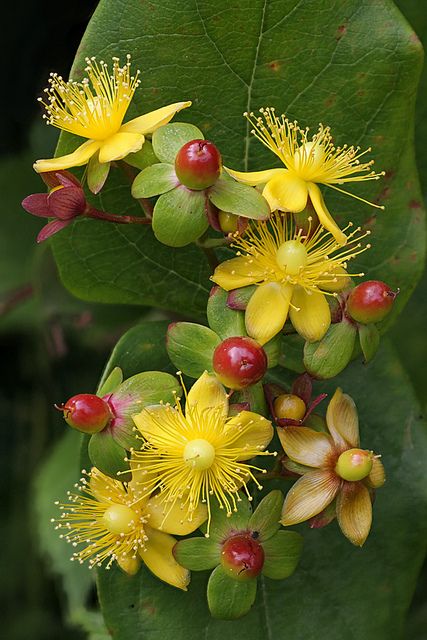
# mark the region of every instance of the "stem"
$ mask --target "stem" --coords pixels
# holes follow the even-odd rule
[[[84,215],[91,218],[112,222],[120,224],[130,224],[134,223],[139,224],[151,225],[151,219],[149,218],[137,217],[139,216],[120,215],[112,214],[90,207],[85,211]]]
[[[217,239],[209,238],[205,240],[199,240],[198,245],[202,248],[209,248],[211,249],[230,245],[233,241],[233,237],[222,237],[224,238]]]
[[[202,250],[204,253],[209,264],[210,268],[212,272],[213,273],[218,265],[219,265],[219,261],[214,250],[214,249],[207,247],[202,246],[198,243],[196,243]]]
[[[21,287],[15,289],[6,293],[4,299],[0,301],[0,316],[4,316],[9,312],[13,310],[20,304],[24,302],[32,296],[34,292],[33,286],[30,284],[26,284]]]

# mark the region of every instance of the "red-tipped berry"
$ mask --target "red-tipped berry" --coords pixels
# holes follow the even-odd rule
[[[178,152],[175,161],[175,169],[177,177],[182,184],[192,190],[203,190],[213,185],[219,177],[222,165],[220,152],[214,144],[206,140],[194,140],[185,144]]]
[[[372,280],[361,283],[352,290],[347,300],[346,309],[347,314],[354,320],[362,324],[377,323],[384,319],[390,313],[394,301],[398,292],[394,292],[384,282]]]
[[[221,563],[223,567],[232,578],[240,581],[244,581],[255,578],[259,575],[262,570],[264,562],[264,551],[260,543],[249,533],[231,536],[223,545],[221,555]]]
[[[245,388],[258,382],[264,375],[267,369],[268,362],[266,354],[263,348],[254,340],[248,337],[230,337],[219,344],[216,348],[213,355],[213,364],[214,370],[222,384],[232,389],[237,390]]]
[[[345,480],[350,481],[359,481],[368,476],[372,469],[373,463],[373,456],[372,452],[355,448],[345,451],[340,455],[336,464],[335,470],[338,475]]]
[[[105,428],[113,417],[109,406],[107,402],[101,398],[93,394],[78,394],[69,399],[63,406],[58,407],[63,413],[65,421],[72,427],[87,434],[92,434],[100,431]]]

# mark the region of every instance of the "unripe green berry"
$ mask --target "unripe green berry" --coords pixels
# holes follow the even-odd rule
[[[293,394],[280,394],[274,401],[274,411],[276,418],[281,419],[302,420],[306,412],[306,406],[304,402],[300,397]]]
[[[349,481],[359,481],[367,477],[372,470],[373,462],[373,456],[372,452],[355,448],[343,452],[339,457],[335,469],[336,473],[343,479]]]

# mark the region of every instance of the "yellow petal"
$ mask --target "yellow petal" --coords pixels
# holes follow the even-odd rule
[[[271,422],[264,417],[253,412],[247,411],[243,411],[231,418],[227,422],[227,449],[240,449],[242,453],[238,455],[237,459],[243,461],[254,457],[253,450],[263,451],[268,445],[273,438],[274,432]],[[252,453],[248,454],[244,453],[245,449],[250,449]]]
[[[176,113],[185,108],[191,106],[191,101],[185,101],[171,104],[140,116],[128,122],[121,126],[120,131],[123,132],[145,134],[153,133],[157,129],[170,121]]]
[[[339,447],[346,449],[359,447],[359,427],[357,410],[354,402],[351,397],[344,393],[338,387],[328,405],[326,416],[326,420],[328,428],[334,440]]]
[[[121,130],[101,143],[99,155],[99,163],[105,163],[125,158],[129,153],[133,153],[139,151],[143,144],[145,139],[143,135],[136,133],[132,133],[122,132]]]
[[[324,337],[331,323],[331,318],[330,309],[324,294],[316,292],[309,292],[301,287],[295,286],[292,298],[292,305],[290,308],[290,318],[293,325],[296,330],[303,338],[309,342],[317,341]]]
[[[108,503],[113,502],[118,503],[126,501],[126,494],[122,483],[105,475],[98,468],[92,467],[90,474],[90,478],[89,482],[91,491],[94,496],[99,502]]]
[[[320,222],[323,227],[330,231],[333,236],[339,244],[343,245],[347,243],[347,238],[335,222],[327,208],[320,190],[316,184],[310,182],[307,183],[309,195],[314,208],[318,216]]]
[[[134,558],[128,555],[124,556],[117,556],[117,562],[121,569],[127,574],[132,576],[136,574],[139,570],[141,563],[139,556]]]
[[[172,550],[176,542],[175,538],[165,533],[146,527],[146,534],[148,538],[145,544],[145,549],[140,551],[140,555],[142,560],[153,574],[165,582],[171,585],[186,591],[190,580],[190,572],[178,564],[173,555]]]
[[[267,183],[268,181],[277,176],[287,173],[287,169],[278,168],[260,171],[252,172],[241,172],[237,171],[224,167],[228,174],[238,181],[242,183],[250,186],[254,186]]]
[[[370,531],[372,520],[372,504],[368,489],[361,483],[350,483],[346,482],[343,487],[338,496],[336,505],[337,519],[340,527],[343,533],[354,545],[361,546],[363,545]]]
[[[300,426],[289,426],[277,429],[279,438],[285,452],[290,459],[300,464],[311,467],[321,467],[325,465],[334,451],[332,438],[327,434],[315,431],[309,428]]]
[[[322,290],[330,292],[340,291],[346,287],[351,283],[351,279],[344,268],[338,265],[329,275],[322,276],[322,282],[320,286]]]
[[[93,140],[88,140],[73,152],[64,156],[57,157],[57,158],[37,160],[33,166],[34,170],[39,173],[43,172],[63,170],[68,168],[80,166],[86,164],[88,161],[96,152],[100,147],[101,142]]]
[[[386,480],[385,471],[384,467],[381,461],[376,457],[373,458],[373,463],[371,471],[367,479],[367,484],[371,487],[376,489],[382,486]]]
[[[209,374],[205,371],[190,389],[187,397],[185,413],[187,418],[191,418],[195,415],[197,419],[207,408],[213,411],[217,410],[224,419],[228,416],[228,398],[225,389],[215,376]],[[196,412],[192,411],[196,408]]]
[[[308,194],[307,183],[297,175],[285,170],[285,171],[269,180],[264,189],[262,194],[269,204],[272,211],[279,210],[293,212],[300,212],[306,207]]]
[[[186,535],[194,531],[207,520],[208,515],[207,506],[200,503],[192,513],[192,518],[190,522],[186,517],[187,513],[187,509],[182,505],[177,502],[172,505],[164,501],[158,493],[156,496],[151,497],[146,506],[144,512],[149,518],[149,527],[155,529],[160,529],[166,533],[176,535]]]
[[[224,290],[229,291],[233,289],[251,285],[263,280],[264,274],[264,270],[257,266],[252,258],[244,256],[240,256],[226,261],[217,266],[214,273],[211,277],[211,280],[220,286]]]
[[[180,419],[177,411],[172,407],[168,405],[152,405],[145,408],[139,413],[132,416],[135,425],[146,440],[157,443],[159,438],[161,439],[165,432],[164,425],[169,425],[174,421]]]
[[[248,335],[256,340],[262,345],[266,343],[281,331],[286,321],[288,313],[290,300],[293,288],[292,285],[283,285],[273,282],[260,285],[251,297],[247,306],[245,314],[245,322]]]
[[[309,519],[319,513],[330,504],[336,495],[340,485],[340,481],[335,474],[325,470],[317,470],[308,472],[299,479],[288,492],[283,506],[281,522],[284,526],[294,525]]]

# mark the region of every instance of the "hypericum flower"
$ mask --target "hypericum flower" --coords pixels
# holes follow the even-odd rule
[[[249,335],[263,345],[280,332],[289,315],[294,328],[306,341],[319,341],[325,334],[331,322],[331,314],[325,295],[345,288],[350,283],[350,276],[363,275],[346,273],[347,261],[364,251],[358,241],[370,232],[357,236],[360,227],[348,235],[349,243],[342,249],[330,233],[319,226],[315,232],[304,236],[302,230],[296,230],[286,215],[274,212],[268,222],[258,221],[251,224],[243,237],[236,237],[233,246],[238,249],[237,257],[224,262],[217,267],[211,279],[226,291],[254,284],[258,285],[247,305],[245,315],[246,328]]]
[[[290,459],[301,466],[302,476],[289,491],[284,502],[281,521],[284,526],[294,525],[314,517],[322,512],[335,500],[338,523],[344,535],[355,545],[362,546],[370,531],[372,519],[372,490],[382,486],[385,480],[384,468],[379,458],[370,451],[360,449],[358,418],[356,407],[350,396],[342,393],[341,389],[337,389],[328,406],[326,420],[329,433],[315,431],[303,426],[290,426],[278,429],[278,434],[285,452]]]
[[[141,450],[132,452],[135,463],[140,466],[141,474],[146,473],[150,478],[146,484],[150,490],[159,490],[159,498],[164,506],[164,513],[167,518],[170,509],[180,508],[184,518],[191,522],[195,511],[201,503],[206,503],[208,510],[208,534],[211,515],[212,495],[228,515],[237,510],[237,504],[240,500],[238,489],[243,488],[249,497],[248,482],[252,479],[261,488],[252,471],[263,471],[246,462],[258,455],[272,455],[264,451],[274,435],[271,422],[262,416],[249,411],[241,411],[238,415],[228,418],[228,398],[224,388],[215,377],[205,372],[196,382],[186,396],[185,413],[178,399],[174,408],[167,405],[158,405],[147,407],[140,413],[134,416],[135,423],[144,438],[144,444]]]
[[[176,541],[170,534],[185,535],[192,532],[206,520],[207,512],[205,505],[199,505],[195,511],[191,523],[182,519],[182,515],[178,508],[170,508],[165,518],[159,506],[159,499],[155,496],[141,497],[141,486],[138,482],[137,473],[128,484],[110,478],[94,467],[87,475],[85,471],[78,487],[79,493],[68,492],[69,503],[59,505],[62,512],[60,519],[52,519],[63,538],[74,546],[85,545],[82,549],[73,553],[72,559],[82,563],[87,560],[90,568],[105,564],[108,570],[115,560],[125,572],[132,575],[137,572],[142,560],[154,575],[171,585],[185,590],[189,582],[189,572],[177,563],[171,553]]]
[[[113,58],[113,69],[110,75],[107,63],[102,61],[98,63],[94,57],[86,59],[87,65],[86,70],[87,76],[82,82],[66,81],[56,73],[51,74],[50,85],[45,91],[47,95],[47,103],[40,99],[48,114],[44,116],[48,123],[60,129],[88,139],[72,153],[58,158],[38,160],[34,165],[34,169],[38,172],[54,171],[84,165],[96,154],[98,162],[102,164],[125,158],[129,154],[140,150],[145,140],[145,134],[151,134],[159,127],[169,122],[176,112],[191,105],[189,101],[171,104],[138,117],[126,123],[122,124],[133,95],[140,82],[138,70],[133,77],[130,71],[130,57],[128,54],[126,64],[121,67],[118,58]]]
[[[41,173],[44,181],[50,189],[49,193],[38,193],[27,196],[22,202],[22,207],[29,213],[37,217],[54,218],[42,228],[37,237],[37,243],[43,242],[72,223],[75,218],[83,216],[120,224],[138,223],[143,224],[151,224],[150,220],[142,217],[112,214],[94,208],[86,200],[83,188],[77,178],[67,171]]]
[[[361,152],[359,147],[347,146],[335,147],[329,128],[321,124],[317,132],[309,139],[309,128],[302,129],[296,121],[291,122],[283,115],[277,117],[274,108],[260,109],[261,117],[255,117],[253,113],[244,113],[253,128],[252,133],[283,162],[286,168],[277,168],[254,172],[239,172],[227,168],[228,173],[242,183],[252,185],[265,184],[262,194],[269,203],[271,209],[298,213],[305,209],[309,196],[322,225],[332,233],[338,243],[345,244],[346,238],[333,219],[326,206],[319,188],[316,184],[323,184],[380,209],[385,207],[369,202],[336,186],[344,183],[379,179],[384,173],[376,173],[371,170],[373,161],[363,162],[359,159],[372,149]]]

